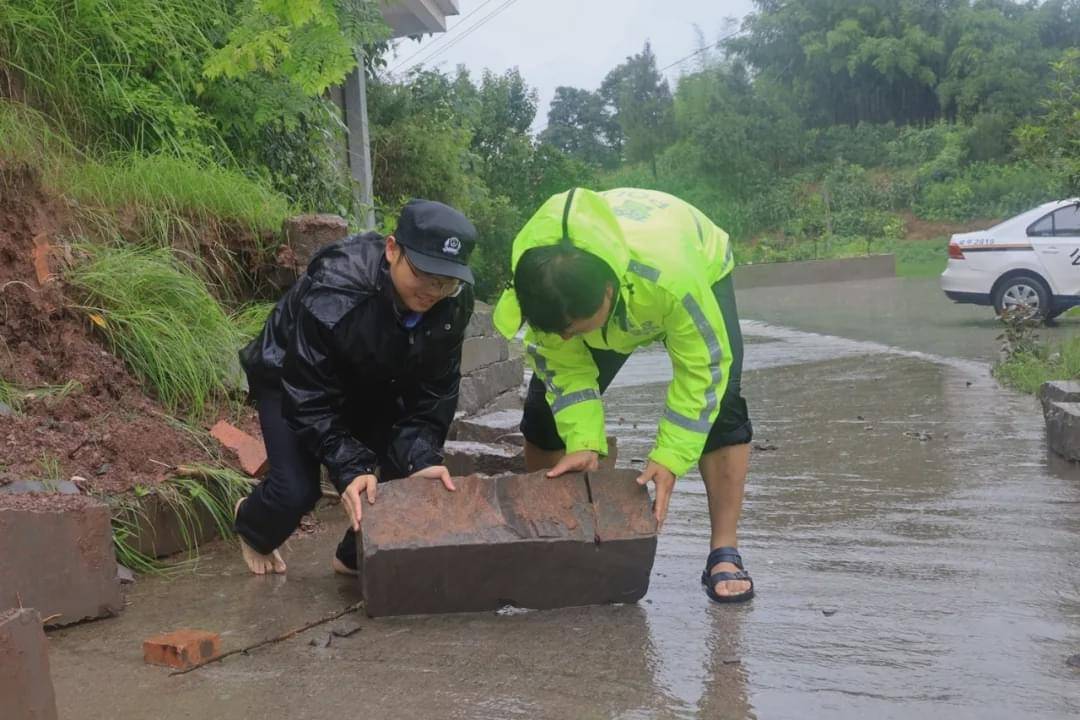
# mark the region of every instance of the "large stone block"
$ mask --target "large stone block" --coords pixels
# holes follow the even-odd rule
[[[474,310],[466,329],[465,337],[493,336],[496,334],[493,325],[491,307],[481,302],[476,302],[474,306]]]
[[[461,374],[468,374],[474,371],[501,361],[507,360],[509,356],[509,345],[502,337],[471,337],[464,340],[462,351]]]
[[[0,612],[0,718],[15,720],[55,720],[57,715],[54,691],[49,667],[47,639],[43,631],[39,614],[35,609],[23,608]]]
[[[463,476],[478,473],[491,475],[502,473],[525,473],[524,455],[522,446],[500,443],[489,443],[465,441],[447,441],[444,446],[444,463],[453,476]]]
[[[515,410],[520,414],[523,408],[524,382],[522,385],[506,391],[497,396],[483,407],[478,410],[476,414],[486,414],[506,410]]]
[[[135,529],[131,539],[134,549],[151,557],[165,557],[182,552],[187,552],[205,542],[216,539],[220,536],[218,525],[208,508],[200,504],[194,507],[191,513],[182,515],[166,500],[155,492],[136,498],[138,509],[133,518]]]
[[[365,608],[369,616],[488,611],[507,605],[539,609],[613,602],[635,602],[646,593],[657,542],[648,493],[635,483],[634,471],[589,473],[597,478],[593,495],[587,476],[579,473],[549,480],[541,473],[492,477],[477,475],[456,479],[457,491],[452,493],[429,481],[406,479],[387,484],[375,506],[367,511],[358,543]]]
[[[1045,416],[1047,439],[1047,443],[1053,451],[1066,458],[1073,461],[1080,461],[1080,402],[1048,402],[1045,409]]]
[[[587,484],[596,516],[596,537],[607,553],[605,560],[610,566],[608,571],[613,582],[623,582],[609,586],[615,602],[634,602],[643,596],[648,584],[648,574],[642,579],[639,574],[644,567],[651,569],[655,555],[657,527],[647,491],[636,483],[637,471],[602,469],[587,473]]]
[[[0,503],[0,608],[35,607],[49,624],[62,625],[114,614],[122,608],[122,600],[112,539],[109,508],[105,505],[88,497],[67,495],[1,495]]]
[[[458,410],[467,414],[476,413],[505,392],[520,387],[524,381],[524,365],[521,357],[499,362],[477,370],[461,379]]]
[[[1045,414],[1048,410],[1049,404],[1053,402],[1080,402],[1080,381],[1064,380],[1059,381],[1050,381],[1043,384],[1040,389],[1038,394],[1043,407]]]
[[[451,440],[487,443],[504,441],[504,438],[518,434],[522,415],[521,409],[510,409],[497,411],[471,417],[465,417],[455,420],[451,427],[449,436]]]
[[[286,219],[283,223],[284,242],[292,251],[296,264],[295,269],[302,272],[318,250],[324,246],[348,236],[348,223],[344,218],[331,214],[305,214]]]

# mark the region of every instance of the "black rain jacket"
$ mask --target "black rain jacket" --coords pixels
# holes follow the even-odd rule
[[[317,251],[306,271],[276,305],[260,334],[239,352],[253,396],[264,386],[282,391],[284,418],[314,455],[328,468],[332,482],[341,492],[355,476],[372,473],[379,461],[375,451],[361,443],[349,430],[345,411],[364,407],[366,397],[390,391],[398,396],[402,412],[392,422],[388,457],[396,467],[411,473],[443,462],[442,447],[457,406],[462,344],[474,301],[472,287],[464,283],[458,295],[444,299],[431,308],[412,329],[407,328],[390,279],[383,235],[367,233],[346,238]]]

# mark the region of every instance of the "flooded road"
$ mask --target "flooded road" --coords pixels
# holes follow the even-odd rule
[[[697,582],[708,550],[708,519],[703,484],[695,472],[679,480],[658,552],[649,594],[639,605],[594,607],[503,616],[492,614],[362,621],[362,632],[322,648],[310,646],[325,627],[177,678],[141,662],[141,639],[153,633],[188,626],[221,632],[226,650],[274,635],[345,607],[357,599],[351,582],[332,576],[327,565],[342,525],[337,507],[322,512],[324,531],[288,544],[289,577],[248,577],[231,550],[218,543],[193,575],[138,581],[121,618],[51,632],[51,658],[61,718],[102,718],[490,718],[1072,718],[1080,715],[1080,672],[1064,662],[1080,650],[1080,470],[1047,456],[1042,418],[1034,399],[998,389],[985,364],[943,342],[906,343],[876,327],[847,331],[854,341],[748,321],[745,387],[761,449],[754,454],[739,542],[759,595],[746,606],[711,606]],[[670,370],[662,352],[635,355],[606,396],[609,423],[620,442],[620,465],[632,466],[648,452]]]

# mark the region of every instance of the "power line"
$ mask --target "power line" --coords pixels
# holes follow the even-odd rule
[[[502,4],[448,44],[440,48],[416,63],[416,65],[421,65],[429,63],[433,59],[444,53],[451,48],[463,40],[514,4],[520,0],[507,0]]]
[[[435,58],[441,55],[479,29],[514,4],[520,0],[507,0],[501,5],[500,5],[490,13],[482,18],[463,33],[455,38],[447,44],[440,47],[412,65],[411,67],[418,67],[428,63]]]
[[[411,59],[432,49],[432,45],[437,45],[452,36],[455,31],[459,30],[466,21],[494,0],[485,0],[483,2],[460,19],[453,28],[443,34],[427,46],[422,46],[406,58],[398,63],[389,73],[392,74],[402,67],[408,64]]]
[[[718,39],[714,44],[700,48],[692,53],[662,68],[658,72],[661,74],[674,67],[696,56],[714,49],[718,49],[726,41],[744,32],[740,29]]]

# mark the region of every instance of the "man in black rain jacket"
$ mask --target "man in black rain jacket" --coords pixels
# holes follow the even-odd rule
[[[395,234],[385,237],[373,232],[352,236],[320,249],[300,278],[275,306],[260,335],[239,352],[258,411],[269,460],[269,474],[236,508],[236,524],[245,560],[254,574],[286,571],[278,550],[320,498],[320,465],[325,465],[352,522],[331,563],[338,573],[356,574],[355,534],[360,528],[363,496],[375,503],[377,474],[384,480],[416,475],[439,481],[451,492],[455,488],[443,461],[442,448],[457,406],[463,337],[473,308],[473,276],[466,262],[476,242],[476,228],[458,210],[434,201],[412,200],[403,208]]]

